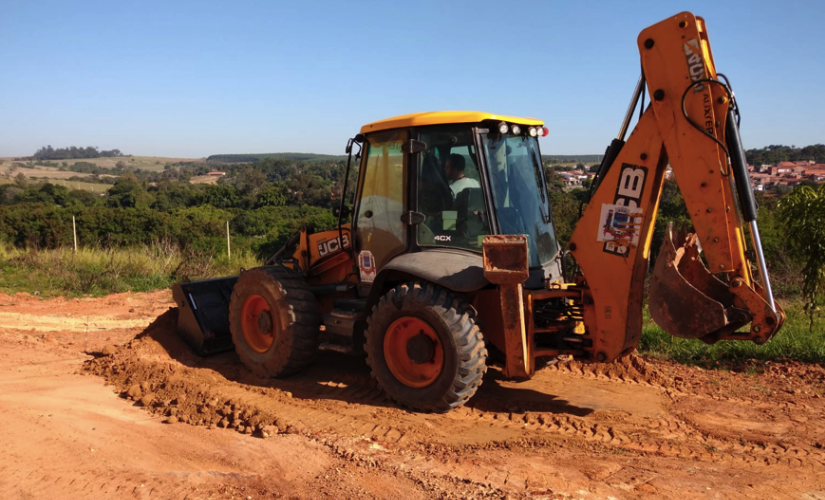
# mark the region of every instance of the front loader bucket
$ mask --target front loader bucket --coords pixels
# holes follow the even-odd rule
[[[750,314],[743,310],[733,307],[734,297],[726,285],[711,274],[705,266],[700,257],[696,235],[682,232],[675,236],[671,222],[666,230],[665,237],[652,275],[649,297],[649,308],[652,319],[662,328],[671,335],[682,338],[697,338],[709,343],[715,342],[720,336],[734,331],[751,321]]]
[[[179,308],[178,321],[178,333],[196,354],[203,356],[233,349],[229,320],[229,304],[232,291],[239,276],[228,277],[184,283],[177,283],[172,286],[173,297]]]

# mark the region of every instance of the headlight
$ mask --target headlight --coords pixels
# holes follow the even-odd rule
[[[503,122],[501,122],[498,127],[499,132],[502,134],[507,134],[509,128],[507,123]]]
[[[529,127],[528,132],[530,136],[531,137],[535,137],[538,135],[538,131],[536,127]]]
[[[519,125],[515,124],[514,123],[511,127],[511,130],[512,134],[516,135],[520,135],[521,130]]]

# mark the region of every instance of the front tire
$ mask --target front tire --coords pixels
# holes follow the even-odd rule
[[[381,297],[368,320],[365,349],[372,374],[384,391],[398,404],[417,411],[445,412],[462,405],[476,392],[486,371],[487,352],[483,338],[475,320],[475,312],[466,300],[439,286],[428,283],[413,282],[398,286]]]
[[[316,299],[301,276],[280,267],[259,267],[245,272],[238,280],[233,290],[229,308],[230,329],[237,354],[245,366],[253,373],[263,378],[287,376],[301,370],[312,361],[318,346],[318,336],[321,320]]]

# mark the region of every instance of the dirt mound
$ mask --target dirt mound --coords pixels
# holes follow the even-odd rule
[[[665,374],[643,358],[635,354],[631,354],[612,363],[605,364],[601,363],[588,364],[575,361],[560,361],[548,367],[548,371],[556,371],[563,374],[572,374],[587,377],[645,384],[661,387],[672,387],[673,381]]]
[[[433,453],[460,453],[472,450],[544,446],[558,439],[574,439],[583,450],[607,446],[666,456],[736,459],[736,444],[756,449],[760,445],[787,442],[790,427],[774,426],[772,435],[759,434],[780,415],[773,411],[763,417],[751,415],[752,398],[731,404],[721,400],[710,406],[696,399],[674,400],[674,416],[669,415],[663,390],[675,397],[683,392],[670,392],[675,377],[681,385],[693,383],[696,389],[709,385],[704,370],[687,370],[698,383],[670,373],[680,367],[657,366],[635,354],[612,364],[587,365],[576,362],[562,362],[540,371],[533,380],[522,382],[507,381],[493,368],[476,397],[465,407],[444,415],[416,414],[397,408],[386,400],[370,378],[362,360],[332,354],[301,374],[283,380],[260,379],[246,371],[233,352],[207,358],[196,357],[175,332],[176,311],[172,309],[157,319],[145,331],[120,348],[107,347],[108,353],[86,363],[85,371],[104,377],[124,398],[171,423],[179,422],[212,428],[224,428],[265,438],[282,432],[333,440],[360,438],[399,448],[421,449]],[[733,420],[717,417],[719,412],[738,416]],[[732,427],[730,433],[719,427],[726,422]],[[767,455],[783,454],[778,448]],[[616,386],[615,381],[630,383]]]
[[[331,496],[370,496],[355,486],[344,494],[330,485],[342,480],[361,485],[366,470],[374,487],[387,478],[401,479],[426,496],[472,498],[529,497],[665,497],[700,496],[710,487],[718,497],[763,498],[778,490],[799,497],[815,484],[806,478],[819,477],[825,470],[825,430],[818,425],[825,410],[823,367],[798,363],[758,363],[740,372],[701,369],[633,355],[608,366],[565,362],[539,370],[530,381],[504,380],[498,367],[491,366],[477,395],[465,406],[447,414],[414,414],[393,406],[376,387],[362,358],[319,351],[316,363],[295,376],[278,380],[260,379],[247,371],[233,352],[202,358],[194,355],[175,333],[175,310],[168,311],[168,303],[147,303],[165,297],[132,296],[88,302],[24,300],[6,310],[16,314],[32,314],[43,305],[41,323],[81,307],[110,319],[117,314],[131,314],[147,323],[145,329],[89,331],[89,342],[99,342],[96,358],[85,363],[83,371],[105,377],[122,399],[154,415],[147,420],[170,436],[189,431],[210,440],[236,440],[244,450],[251,445],[277,448],[289,440],[332,454],[338,462],[312,483],[312,491],[337,493]],[[14,345],[18,352],[43,353],[44,342],[26,338],[27,332],[0,336],[0,345]],[[229,429],[236,433],[210,432],[206,429]],[[239,479],[237,484],[250,486],[252,479]],[[341,463],[361,475],[350,476]],[[159,425],[163,421],[194,426]],[[246,433],[266,439],[249,441]],[[147,316],[154,306],[161,316]],[[66,334],[56,331],[57,344]],[[227,497],[242,491],[226,489]]]
[[[263,436],[286,432],[328,437],[363,437],[387,444],[432,447],[444,450],[497,446],[514,440],[539,438],[549,433],[620,445],[624,434],[610,426],[583,417],[595,411],[542,392],[548,383],[541,378],[526,385],[503,381],[494,369],[488,379],[490,390],[481,392],[467,407],[444,415],[412,414],[389,403],[369,376],[362,360],[333,354],[307,371],[291,378],[277,380],[259,379],[245,370],[233,352],[205,359],[194,355],[175,332],[176,310],[162,315],[142,333],[120,348],[107,347],[108,353],[86,363],[84,370],[106,379],[122,397],[169,421],[218,428],[230,428],[245,433]],[[591,393],[588,401],[600,412],[616,408],[615,404],[595,401]],[[621,373],[631,373],[627,367],[644,367],[643,361],[637,359],[635,364],[620,365]],[[631,374],[638,377],[642,372],[636,368]]]
[[[105,355],[86,363],[83,370],[104,378],[113,385],[122,396],[156,415],[165,416],[170,423],[178,422],[213,427],[229,427],[248,434],[257,433],[263,436],[265,428],[270,435],[288,431],[289,425],[274,414],[245,403],[243,393],[234,397],[229,393],[241,393],[223,386],[226,380],[210,371],[197,369],[200,358],[195,356],[175,332],[178,310],[170,310],[162,315],[133,340],[109,355]]]
[[[28,293],[20,292],[13,295],[6,294],[4,293],[0,293],[0,304],[4,305],[8,305],[17,303],[26,302],[38,301],[41,299],[39,297]],[[61,297],[53,300],[66,300]]]
[[[813,364],[792,361],[778,362],[753,363],[749,368],[753,373],[766,374],[774,378],[787,379],[795,379],[810,384],[822,384],[825,380],[825,368],[820,364]]]

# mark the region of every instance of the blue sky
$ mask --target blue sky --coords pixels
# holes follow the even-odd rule
[[[825,39],[822,35],[825,1],[669,1],[519,1],[348,2],[334,1],[275,2],[75,1],[0,0],[0,156],[30,155],[40,146],[92,145],[139,155],[199,157],[220,153],[307,152],[342,154],[345,142],[366,122],[409,112],[439,110],[480,110],[545,119],[551,134],[542,140],[543,154],[602,153],[619,126],[640,69],[636,38],[640,30],[686,8],[705,18],[718,69],[730,76],[743,112],[742,135],[746,148],[778,144],[806,145],[825,142]]]

